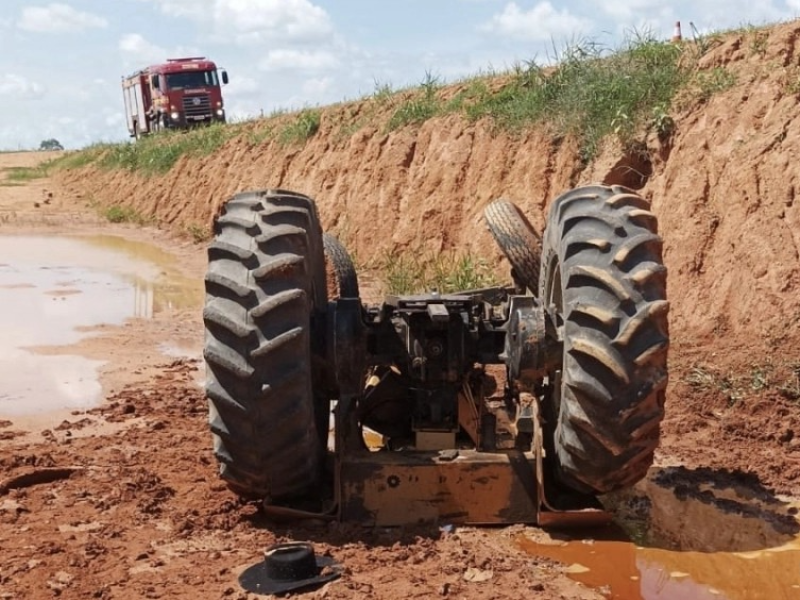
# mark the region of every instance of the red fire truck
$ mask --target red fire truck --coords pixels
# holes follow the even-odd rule
[[[122,83],[127,125],[130,135],[136,138],[160,130],[176,128],[187,128],[200,124],[215,122],[225,122],[225,112],[220,85],[229,83],[226,70],[218,71],[215,63],[203,57],[187,57],[183,58],[168,59],[166,63],[150,66],[122,79]]]

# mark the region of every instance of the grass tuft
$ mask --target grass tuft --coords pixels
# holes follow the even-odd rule
[[[383,275],[383,282],[387,293],[395,295],[437,291],[444,294],[493,286],[498,283],[492,270],[486,261],[470,253],[456,252],[446,252],[431,256],[418,251],[410,251],[399,255],[387,252],[378,260],[377,268]]]
[[[409,125],[422,123],[432,118],[440,113],[444,106],[437,93],[441,86],[438,78],[427,72],[425,78],[418,89],[413,92],[410,98],[400,104],[388,122],[387,129],[391,131]]]
[[[208,228],[196,223],[191,223],[186,227],[186,231],[195,243],[203,243],[208,241],[213,237],[213,232]]]
[[[729,406],[758,394],[774,392],[788,400],[795,401],[800,400],[800,363],[791,361],[780,361],[776,363],[768,362],[761,364],[754,364],[738,372],[723,372],[710,365],[695,365],[683,378],[683,382],[694,388],[705,391],[715,391],[726,397]]]
[[[51,162],[54,169],[75,169],[85,167],[98,161],[103,154],[112,148],[112,144],[104,143],[97,143],[77,151],[70,151],[65,153],[60,157]]]
[[[146,225],[151,223],[152,219],[146,217],[134,209],[130,207],[118,205],[114,205],[107,208],[102,211],[103,216],[111,223],[129,223],[137,225]]]
[[[21,184],[30,181],[47,177],[49,173],[50,166],[49,161],[33,167],[10,167],[6,169],[6,181],[12,185]]]
[[[716,67],[708,71],[700,71],[696,73],[693,83],[699,100],[707,100],[717,93],[724,91],[734,86],[736,82],[735,75],[723,67]]]
[[[321,121],[321,111],[314,109],[309,109],[299,112],[295,118],[287,123],[280,131],[278,137],[279,141],[285,145],[304,143],[316,134],[319,129]]]

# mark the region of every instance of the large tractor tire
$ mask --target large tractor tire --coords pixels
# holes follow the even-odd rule
[[[540,272],[541,241],[540,237],[523,213],[513,202],[503,199],[497,199],[485,207],[484,214],[488,226],[492,235],[511,265],[514,280],[536,295],[539,286]]]
[[[316,337],[327,304],[321,232],[313,201],[304,196],[280,190],[237,194],[226,204],[215,226],[216,236],[208,251],[209,261],[204,312],[207,377],[206,392],[209,399],[209,421],[221,475],[239,495],[282,502],[314,493],[321,481],[323,449],[321,441],[328,432],[318,432],[324,409],[315,399],[312,337]]]
[[[666,270],[662,262],[662,241],[657,232],[657,223],[647,201],[625,187],[596,185],[578,188],[560,196],[551,206],[544,237],[540,297],[546,306],[555,306],[563,329],[563,363],[560,373],[552,373],[553,392],[543,408],[546,419],[549,415],[556,474],[561,483],[579,492],[600,494],[631,486],[646,475],[659,440],[667,382],[668,306],[666,299]]]

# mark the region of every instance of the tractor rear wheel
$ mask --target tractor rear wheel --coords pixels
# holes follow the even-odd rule
[[[578,188],[560,196],[551,206],[544,238],[540,297],[546,306],[554,306],[563,329],[563,362],[561,372],[551,374],[552,393],[542,410],[550,422],[557,477],[564,484],[579,492],[604,493],[630,486],[645,476],[658,444],[667,382],[668,306],[666,299],[666,271],[662,261],[662,241],[657,232],[657,222],[646,200],[624,187],[595,185]]]
[[[209,421],[222,477],[242,496],[284,501],[303,496],[316,490],[321,480],[324,433],[318,431],[324,407],[315,405],[312,337],[324,318],[326,298],[321,232],[313,202],[308,197],[279,190],[237,194],[226,204],[215,225],[216,238],[210,246],[204,314],[207,373],[206,391],[209,401]]]

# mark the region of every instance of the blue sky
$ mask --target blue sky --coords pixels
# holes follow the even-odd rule
[[[687,35],[690,20],[701,32],[796,18],[800,13],[800,0],[572,0],[568,1],[442,0],[65,0],[58,2],[27,0],[3,0],[0,6],[0,149],[31,148],[53,136],[72,149],[97,141],[127,140],[119,83],[122,75],[173,56],[206,55],[228,70],[232,81],[224,90],[229,117],[245,118],[283,108],[322,105],[371,93],[378,83],[400,87],[421,82],[427,71],[447,82],[488,69],[503,70],[517,62],[552,55],[552,48],[585,36],[615,47],[626,31],[647,29],[667,39],[678,19]]]

